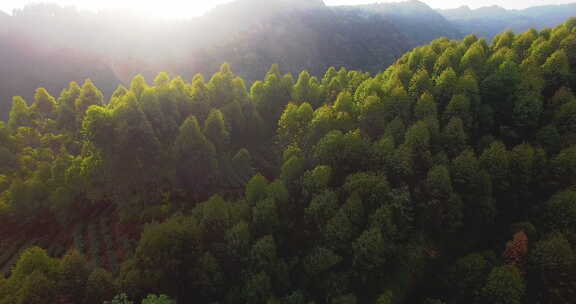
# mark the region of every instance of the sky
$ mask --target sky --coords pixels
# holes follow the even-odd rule
[[[15,8],[21,8],[27,4],[41,2],[53,2],[68,6],[71,5],[84,9],[97,10],[104,8],[135,8],[148,15],[165,18],[183,18],[201,15],[216,5],[232,1],[230,0],[164,0],[160,1],[156,0],[0,0],[0,10],[9,13]],[[433,8],[453,8],[468,4],[472,8],[476,8],[484,6],[499,5],[508,8],[518,9],[540,5],[569,3],[576,2],[576,0],[461,0],[457,1],[451,0],[422,0]],[[379,2],[397,2],[401,0],[324,0],[327,5],[349,5]]]

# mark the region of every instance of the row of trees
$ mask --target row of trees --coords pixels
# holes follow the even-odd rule
[[[59,293],[79,302],[93,292],[105,300],[120,292],[138,301],[150,294],[165,294],[180,302],[221,303],[569,303],[575,281],[576,207],[576,136],[576,73],[576,18],[551,30],[499,34],[491,44],[472,35],[461,41],[438,40],[409,52],[388,70],[372,77],[361,72],[329,69],[321,80],[303,71],[296,81],[273,66],[263,81],[255,82],[250,90],[225,66],[207,82],[199,75],[190,83],[161,73],[151,86],[138,76],[128,88],[119,88],[108,103],[89,81],[81,88],[73,83],[57,100],[40,88],[31,107],[16,97],[9,122],[0,128],[0,145],[3,150],[2,202],[7,213],[23,217],[42,210],[56,214],[65,221],[81,206],[115,203],[126,217],[149,221],[134,252],[113,279],[99,271],[103,288],[96,292],[82,286],[76,294]],[[0,284],[0,298],[7,303],[32,303],[25,296],[46,292],[43,286],[58,285],[79,274],[57,274],[75,252],[57,261],[44,255],[39,248],[28,251],[48,262],[27,262],[31,253],[24,253],[10,277]],[[170,207],[154,222],[144,216],[157,206]],[[75,281],[91,287],[88,271]],[[43,280],[43,283],[23,284],[23,280]]]

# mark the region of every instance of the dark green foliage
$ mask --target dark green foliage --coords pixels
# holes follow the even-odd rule
[[[27,102],[18,96],[13,98],[13,102],[9,117],[8,123],[8,127],[15,131],[19,127],[27,126],[31,123],[32,115],[29,108],[26,103]]]
[[[100,268],[97,268],[92,271],[88,278],[86,282],[86,288],[85,303],[92,304],[97,304],[112,300],[117,291],[117,287],[111,274],[105,270]]]
[[[86,80],[83,85],[81,89],[79,97],[75,101],[76,112],[82,117],[84,113],[91,105],[103,105],[103,96],[101,92],[95,86],[92,81]]]
[[[481,298],[485,301],[492,303],[505,304],[511,304],[522,303],[525,291],[524,281],[518,269],[514,266],[502,266],[495,268],[490,272],[486,284],[482,289],[481,294]]]
[[[212,110],[209,115],[205,122],[203,132],[208,140],[212,142],[215,146],[218,151],[222,151],[226,148],[229,143],[230,139],[230,135],[225,122],[224,117],[221,111],[217,110]]]
[[[77,250],[72,250],[62,258],[59,266],[58,273],[59,278],[58,283],[59,284],[58,289],[60,294],[67,296],[71,299],[81,299],[85,293],[85,289],[87,288],[86,284],[88,280],[89,272],[86,261],[82,255]]]
[[[188,187],[193,189],[197,189],[204,186],[208,181],[218,166],[215,147],[205,136],[202,132],[195,117],[191,115],[181,126],[177,137],[174,144],[174,156],[178,164],[177,174],[183,187]]]

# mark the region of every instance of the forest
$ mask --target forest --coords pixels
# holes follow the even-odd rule
[[[279,65],[273,65],[263,79],[251,83],[235,75],[227,63],[208,79],[199,73],[190,80],[160,72],[151,83],[139,75],[107,97],[89,79],[81,84],[73,82],[56,97],[39,87],[30,102],[15,96],[7,122],[0,122],[0,266],[0,304],[70,303],[101,304],[239,303],[292,304],[418,303],[427,304],[486,303],[571,303],[576,289],[576,17],[556,27],[519,33],[505,31],[489,42],[472,34],[459,41],[441,38],[408,52],[387,69],[376,74],[330,67],[321,78],[304,71],[298,75],[282,74]]]

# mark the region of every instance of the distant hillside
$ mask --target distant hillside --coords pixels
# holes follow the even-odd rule
[[[408,37],[415,43],[419,45],[427,43],[439,37],[447,37],[451,39],[458,39],[462,38],[462,33],[439,13],[423,2],[416,0],[393,3],[377,3],[364,5],[350,6],[343,6],[342,9],[354,9],[376,14],[383,17],[387,20],[394,24]]]
[[[463,6],[455,9],[441,10],[437,10],[441,14],[459,29],[463,34],[471,34],[473,33],[486,38],[491,38],[501,32],[509,29],[518,32],[523,32],[530,28],[541,29],[548,27],[552,27],[562,23],[567,19],[576,15],[576,3],[572,4],[542,6],[530,8],[523,10],[510,10],[497,6],[492,6],[475,9],[471,9],[467,6]]]
[[[198,70],[205,73],[213,73],[223,61],[229,62],[234,70],[247,79],[253,80],[262,76],[272,64],[278,63],[284,71],[295,74],[306,69],[317,76],[331,66],[359,69],[374,72],[390,65],[403,53],[415,46],[394,24],[377,15],[365,16],[357,11],[350,11],[320,7],[312,9],[298,10],[285,10],[260,21],[249,28],[208,47],[197,50],[194,57],[203,59],[202,66]],[[215,18],[212,14],[205,18]],[[242,22],[234,19],[241,26]]]

